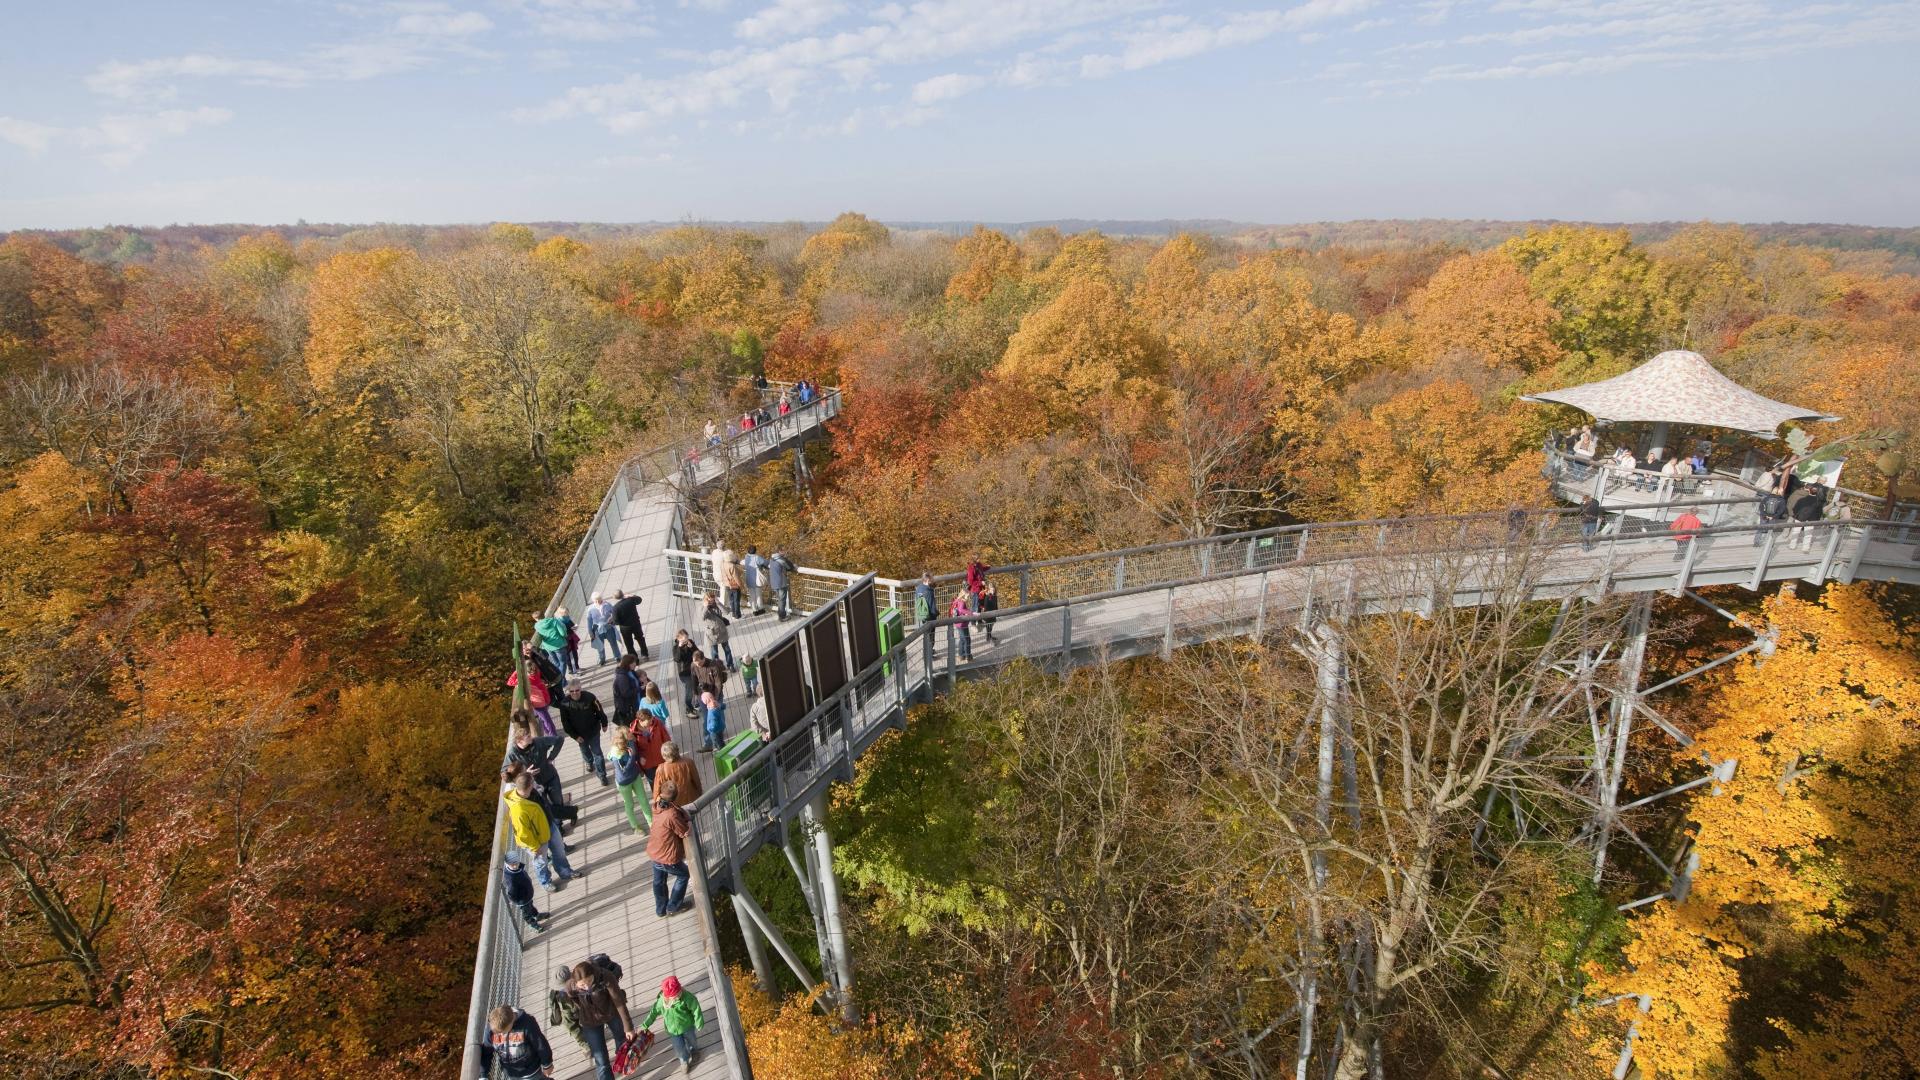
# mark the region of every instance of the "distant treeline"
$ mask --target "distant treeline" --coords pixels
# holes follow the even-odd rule
[[[1546,220],[1401,219],[1268,225],[1216,219],[1053,219],[1021,222],[909,221],[885,223],[897,231],[963,235],[979,223],[1014,235],[1046,227],[1068,234],[1096,230],[1112,236],[1163,237],[1185,232],[1218,236],[1251,248],[1308,250],[1449,247],[1472,252],[1492,248],[1528,230],[1563,223]],[[310,223],[302,221],[290,225],[218,224],[19,231],[8,235],[45,237],[64,250],[88,260],[119,265],[161,262],[208,247],[223,249],[239,239],[269,228],[295,244],[312,239],[351,248],[398,247],[424,251],[465,247],[483,233],[486,225],[433,225]],[[1831,224],[1741,224],[1754,243],[1780,242],[1852,252],[1886,252],[1893,258],[1884,270],[1920,274],[1920,227],[1877,227]],[[563,234],[592,243],[650,234],[685,222],[606,223],[553,221],[526,223],[540,235]],[[1672,221],[1644,223],[1593,223],[1609,228],[1627,228],[1638,243],[1659,243],[1693,223]],[[816,232],[822,222],[703,222],[712,227],[768,231]]]

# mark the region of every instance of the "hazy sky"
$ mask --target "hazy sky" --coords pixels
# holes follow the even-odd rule
[[[850,208],[889,220],[1212,217],[1271,222],[1378,217],[1781,220],[1920,225],[1920,2],[1779,4],[1765,0],[1317,0],[1272,6],[1108,0],[414,0],[0,1],[0,227],[179,222],[819,219]]]

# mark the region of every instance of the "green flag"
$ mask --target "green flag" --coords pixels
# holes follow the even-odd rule
[[[512,709],[517,710],[527,707],[529,700],[528,688],[530,681],[522,644],[522,640],[516,619],[513,625],[513,638],[512,655],[516,676],[512,700]]]

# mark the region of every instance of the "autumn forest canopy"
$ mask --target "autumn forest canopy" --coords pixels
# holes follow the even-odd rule
[[[448,1076],[460,1052],[496,802],[512,624],[546,601],[622,460],[741,414],[753,375],[841,388],[845,399],[802,484],[791,467],[742,471],[695,498],[692,531],[791,552],[799,564],[904,577],[957,570],[976,551],[994,565],[1277,524],[1547,506],[1540,443],[1580,417],[1518,398],[1621,374],[1665,348],[1693,348],[1747,388],[1842,417],[1810,436],[1920,432],[1920,268],[1910,235],[1856,243],[1811,231],[1701,224],[1642,232],[1574,225],[1485,230],[1187,232],[1149,237],[1056,230],[897,231],[852,212],[823,227],[315,229],[17,234],[0,241],[1,699],[6,708],[0,844],[0,1072],[59,1080]],[[797,995],[778,1005],[741,990],[759,1078],[1291,1077],[1301,964],[1371,963],[1375,981],[1324,980],[1322,1055],[1346,1077],[1605,1076],[1635,1009],[1605,998],[1647,994],[1637,1045],[1644,1076],[1895,1077],[1920,1071],[1919,674],[1913,594],[1897,586],[1804,586],[1780,595],[1715,592],[1736,621],[1662,597],[1649,682],[1724,654],[1746,625],[1774,627],[1777,643],[1662,696],[1660,710],[1740,773],[1717,796],[1698,790],[1635,819],[1641,834],[1700,855],[1691,897],[1616,911],[1659,887],[1628,859],[1596,884],[1572,826],[1523,843],[1457,791],[1378,789],[1423,841],[1360,825],[1329,866],[1297,833],[1313,801],[1296,783],[1314,678],[1288,641],[1241,642],[1053,678],[1019,667],[941,698],[874,751],[833,803],[865,1023],[832,1024]],[[1353,631],[1350,675],[1370,717],[1436,716],[1490,689],[1479,678],[1617,634],[1611,607],[1567,626],[1450,612]],[[1391,914],[1395,937],[1313,930],[1288,883],[1304,873],[1349,910]],[[1691,776],[1698,757],[1652,737],[1636,745],[1625,790],[1644,795]],[[1846,483],[1879,495],[1888,478],[1850,465]]]

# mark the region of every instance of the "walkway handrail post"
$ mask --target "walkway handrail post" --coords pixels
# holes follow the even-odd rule
[[[708,969],[716,1016],[729,1058],[736,1068],[734,1075],[738,1080],[752,1080],[751,1064],[744,1039],[744,1029],[719,946],[718,927],[705,860],[699,839],[699,828],[689,828],[685,841],[687,862],[698,915],[704,953]]]

